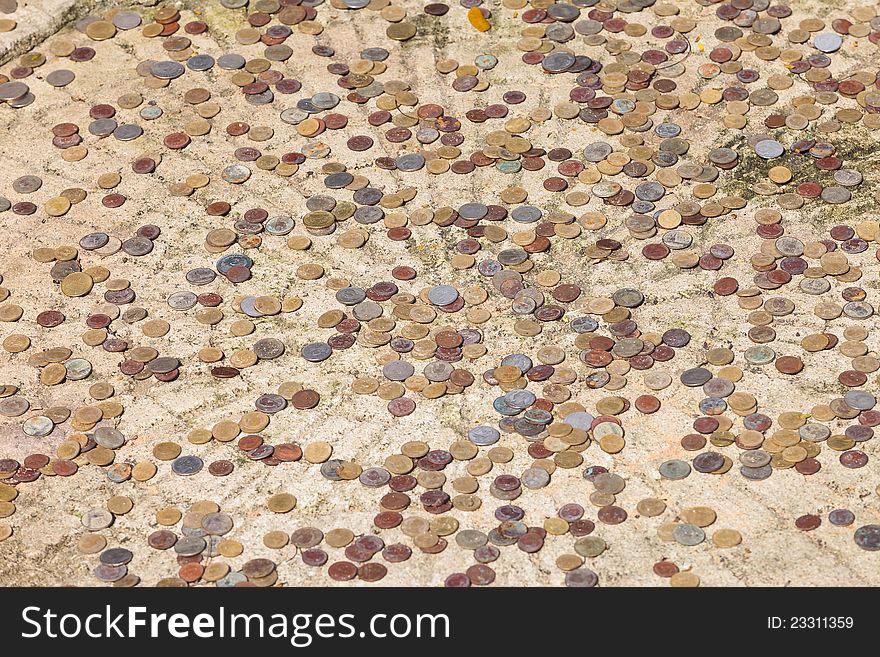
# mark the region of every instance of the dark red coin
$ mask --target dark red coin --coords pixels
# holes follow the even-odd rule
[[[38,324],[43,327],[48,328],[56,327],[65,321],[65,316],[59,311],[51,310],[49,311],[45,311],[38,314],[36,319]]]
[[[805,514],[805,515],[798,517],[795,522],[795,526],[799,529],[805,531],[810,531],[818,528],[821,524],[821,517],[813,514]]]
[[[336,581],[345,581],[350,580],[356,577],[358,573],[358,568],[354,564],[344,561],[332,563],[328,569],[328,574],[330,578]]]
[[[208,471],[211,475],[219,477],[227,476],[233,472],[234,468],[234,464],[227,460],[218,460],[209,464]]]
[[[123,205],[126,201],[126,197],[120,194],[116,193],[112,193],[103,197],[102,202],[103,205],[108,208],[117,208]]]
[[[654,564],[653,568],[653,572],[660,577],[668,578],[678,573],[680,568],[674,563],[669,561],[664,560]]]

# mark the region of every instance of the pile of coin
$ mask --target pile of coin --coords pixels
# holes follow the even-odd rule
[[[50,540],[92,557],[91,576],[66,575],[73,584],[275,586],[353,581],[443,586],[649,584],[878,584],[861,551],[880,551],[874,428],[880,424],[873,292],[880,254],[872,151],[880,123],[880,13],[872,6],[797,7],[754,0],[673,3],[662,0],[506,0],[490,8],[478,0],[410,7],[396,0],[223,0],[203,7],[119,7],[79,19],[2,68],[0,98],[7,134],[0,148],[9,169],[0,197],[7,241],[0,290],[0,541]],[[795,568],[815,551],[807,531],[842,556],[825,574]],[[0,31],[16,33],[16,20],[3,19]],[[73,513],[79,523],[54,522],[54,516]]]

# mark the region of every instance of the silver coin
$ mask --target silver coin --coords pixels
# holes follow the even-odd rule
[[[203,466],[203,462],[202,459],[194,455],[187,455],[185,456],[180,456],[172,462],[172,471],[176,474],[183,476],[187,476],[195,474],[201,470]]]
[[[34,175],[24,175],[14,180],[12,184],[13,191],[23,194],[30,194],[40,189],[43,183],[42,179]]]
[[[34,437],[43,437],[47,436],[53,431],[55,424],[51,419],[45,416],[34,416],[25,421],[22,425],[22,429],[25,434]]]
[[[397,168],[402,171],[407,172],[417,171],[423,168],[425,164],[425,159],[423,155],[419,153],[414,153],[400,156],[395,160]]]
[[[220,512],[213,512],[204,515],[201,522],[201,527],[208,535],[221,536],[232,530],[234,524],[232,518],[227,514]]]
[[[96,136],[103,137],[111,135],[118,126],[117,120],[111,118],[105,119],[98,119],[90,123],[87,129],[92,134]]]
[[[158,61],[152,65],[150,71],[153,76],[160,79],[174,79],[179,77],[184,74],[186,69],[181,63],[169,60]]]
[[[686,386],[693,387],[701,387],[711,380],[713,376],[710,370],[700,367],[685,370],[680,376],[680,382]]]
[[[457,544],[464,549],[471,550],[475,550],[487,544],[488,542],[488,537],[484,532],[472,529],[465,529],[457,532],[455,538]]]
[[[104,246],[109,242],[109,237],[106,233],[100,232],[96,232],[85,235],[79,242],[80,247],[86,250],[94,250]]]
[[[838,186],[831,186],[821,189],[820,198],[824,201],[831,204],[840,204],[848,202],[852,197],[852,193],[844,187]]]
[[[358,304],[365,300],[366,294],[363,289],[355,287],[345,287],[337,290],[335,297],[337,301],[344,305],[353,306]]]
[[[821,442],[827,439],[831,434],[831,429],[824,425],[816,423],[808,423],[799,428],[799,436],[804,440],[812,442]]]
[[[364,322],[368,322],[383,315],[383,307],[377,303],[370,300],[365,300],[352,308],[352,313],[355,319]]]
[[[687,523],[681,523],[675,525],[672,531],[673,538],[679,543],[686,546],[694,546],[702,543],[705,539],[705,533],[703,529],[695,525]]]
[[[513,209],[510,213],[510,218],[520,223],[533,223],[539,221],[543,214],[542,212],[538,207],[527,205],[523,205]]]
[[[851,511],[847,509],[836,509],[829,512],[829,521],[836,526],[850,526],[855,520],[855,514]]]
[[[774,350],[766,346],[758,345],[749,348],[744,353],[744,357],[749,363],[757,365],[765,365],[775,360],[776,355]]]
[[[390,361],[383,366],[383,374],[389,381],[403,381],[413,375],[415,370],[412,364],[405,361],[398,360],[394,361]]]
[[[844,394],[844,400],[849,407],[859,410],[870,410],[876,405],[876,398],[869,392],[862,390],[850,390]]]
[[[659,471],[662,476],[668,479],[677,480],[686,478],[691,473],[691,465],[684,461],[676,459],[666,461],[659,466]]]
[[[434,304],[438,306],[446,306],[456,301],[459,296],[459,292],[455,287],[448,285],[439,285],[431,288],[427,294],[429,300]]]
[[[780,156],[785,152],[785,148],[778,141],[771,139],[765,139],[755,144],[754,148],[756,153],[763,159],[772,159]]]
[[[587,145],[583,150],[583,157],[589,162],[599,163],[610,155],[613,149],[612,149],[611,145],[605,142],[595,142]]]
[[[475,444],[479,446],[487,446],[497,443],[500,439],[500,432],[493,427],[486,425],[480,425],[469,430],[468,435],[468,439]]]
[[[243,68],[246,63],[246,59],[242,56],[236,53],[229,53],[222,55],[218,58],[217,63],[220,67],[226,70],[235,70]]]
[[[873,306],[867,302],[863,301],[853,301],[844,305],[843,312],[847,317],[860,320],[866,319],[873,315]]]
[[[146,368],[149,372],[161,374],[164,374],[172,372],[180,367],[180,362],[177,358],[171,357],[158,357],[151,360],[146,364]]]
[[[773,470],[770,464],[755,468],[743,466],[740,469],[741,474],[747,479],[756,481],[765,479],[771,476]]]
[[[112,427],[106,426],[102,426],[95,429],[93,437],[97,444],[108,449],[117,449],[126,443],[125,438],[120,431]]]
[[[101,564],[112,567],[122,566],[128,564],[133,558],[133,553],[128,549],[116,547],[104,550],[99,556]]]
[[[292,107],[281,112],[280,119],[284,122],[293,125],[297,125],[309,117],[308,113],[298,107]]]
[[[30,408],[29,403],[24,397],[9,397],[4,399],[0,400],[0,415],[8,417],[17,417],[25,413]]]
[[[305,344],[301,350],[301,354],[304,359],[310,362],[320,362],[329,358],[332,354],[332,349],[328,344],[320,342]]]
[[[90,531],[97,531],[108,527],[113,523],[114,517],[107,509],[94,508],[87,511],[81,518],[81,522],[84,527]]]
[[[802,241],[796,238],[788,236],[784,236],[777,239],[775,243],[776,247],[783,255],[793,257],[800,257],[803,253],[804,245]]]
[[[191,270],[184,276],[189,284],[201,286],[209,284],[215,280],[216,276],[216,272],[212,269],[203,267]]]
[[[215,585],[222,588],[231,587],[235,587],[239,583],[247,582],[248,581],[246,576],[240,572],[234,571],[229,573],[224,577],[217,581]]]
[[[175,310],[182,311],[190,309],[196,305],[198,298],[196,294],[190,291],[180,291],[171,294],[167,299],[168,306]]]
[[[575,56],[569,53],[562,51],[558,51],[546,55],[541,62],[542,69],[550,73],[560,73],[565,71],[570,68],[575,64],[576,60]]]
[[[804,292],[811,295],[820,295],[826,292],[830,289],[830,282],[823,278],[810,279],[808,278],[803,278],[799,283],[799,288]]]
[[[142,21],[141,17],[137,12],[123,10],[115,13],[112,18],[112,22],[114,26],[121,30],[129,30],[139,26]]]
[[[279,412],[287,407],[287,401],[283,396],[275,394],[268,393],[259,396],[254,402],[256,410],[269,414],[273,414]]]
[[[116,139],[120,141],[130,141],[138,138],[143,134],[143,130],[140,126],[133,124],[121,124],[114,129],[113,134]]]
[[[200,54],[189,58],[186,63],[187,67],[191,70],[198,71],[206,71],[212,69],[216,62],[212,56],[205,54]]]
[[[25,107],[31,104],[35,101],[36,97],[32,92],[29,92],[18,98],[11,100],[7,101],[8,106],[16,109]]]
[[[598,582],[598,575],[587,567],[581,567],[567,572],[565,576],[565,583],[566,587],[579,587],[590,588],[595,586]]]
[[[10,101],[24,97],[30,91],[28,85],[24,83],[16,81],[11,81],[0,84],[0,100]]]
[[[199,536],[184,536],[177,541],[173,547],[175,553],[181,556],[188,557],[195,556],[202,553],[207,546],[205,539]]]
[[[851,169],[840,169],[835,171],[833,177],[834,181],[839,185],[847,187],[852,186],[857,186],[862,182],[863,178],[862,174],[858,171]]]
[[[75,75],[72,71],[65,69],[58,69],[48,74],[45,79],[47,83],[54,87],[63,87],[69,84],[75,79]]]
[[[234,184],[239,184],[243,183],[249,179],[251,172],[249,168],[242,164],[234,164],[227,167],[222,171],[221,176],[224,181]]]
[[[281,356],[285,351],[284,343],[275,338],[264,338],[254,343],[253,350],[261,360],[270,360]]]
[[[247,296],[239,301],[239,309],[245,314],[250,317],[262,317],[264,314],[257,310],[255,306],[256,298],[255,296]]]
[[[746,450],[740,454],[740,463],[745,466],[752,468],[759,468],[769,464],[771,460],[771,454],[768,453],[762,450]]]
[[[841,37],[837,34],[829,32],[825,32],[815,36],[813,40],[814,47],[821,52],[828,53],[836,52],[842,45],[843,41]]]
[[[485,204],[474,202],[462,204],[458,209],[458,213],[462,218],[472,220],[480,220],[488,214],[488,208]]]
[[[267,90],[260,93],[244,95],[246,102],[256,105],[263,105],[270,104],[274,99],[274,94],[271,90]]]
[[[264,225],[267,232],[273,235],[280,236],[286,235],[293,230],[295,223],[291,217],[285,215],[281,215],[269,219]]]
[[[149,254],[153,249],[153,242],[147,238],[136,236],[123,241],[120,248],[127,254],[136,257],[140,257]]]
[[[311,101],[314,106],[322,110],[328,110],[337,106],[340,101],[340,97],[335,94],[328,92],[320,92],[311,96]]]
[[[864,550],[871,551],[876,551],[880,550],[880,525],[873,524],[871,525],[865,525],[857,529],[854,534],[854,540],[857,546]]]
[[[81,358],[73,358],[64,363],[67,379],[72,380],[85,380],[92,372],[92,365],[88,360]]]
[[[383,468],[377,467],[372,467],[364,470],[358,478],[359,482],[366,487],[375,488],[379,488],[385,485],[390,481],[391,475],[388,471]]]
[[[550,475],[545,469],[537,467],[525,469],[521,477],[522,485],[530,489],[536,489],[546,487],[550,482]]]
[[[585,411],[577,411],[565,416],[564,421],[575,429],[589,430],[592,425],[594,417],[589,413]]]

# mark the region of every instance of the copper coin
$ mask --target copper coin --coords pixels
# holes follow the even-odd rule
[[[50,328],[58,326],[65,321],[65,316],[59,311],[45,311],[37,314],[37,322],[41,327]]]
[[[211,475],[219,477],[228,476],[234,470],[234,466],[232,462],[225,460],[218,460],[210,463],[208,467],[208,471]]]
[[[842,453],[839,458],[841,465],[850,469],[855,469],[863,467],[868,464],[868,455],[863,452],[856,450],[851,450]]]
[[[663,560],[655,563],[653,567],[653,572],[660,577],[668,578],[679,572],[679,568],[675,563]]]
[[[797,518],[795,522],[796,527],[804,531],[810,531],[818,528],[821,524],[821,520],[820,516],[812,514],[807,514]]]
[[[611,505],[600,508],[597,514],[599,520],[604,523],[614,525],[622,523],[626,520],[627,514],[625,510],[619,507]]]
[[[298,409],[307,409],[314,408],[320,402],[320,396],[316,391],[308,389],[303,389],[294,394],[291,400],[291,404]]]
[[[330,578],[336,581],[346,581],[355,578],[358,574],[358,568],[353,563],[343,561],[331,564],[328,569],[328,574]]]

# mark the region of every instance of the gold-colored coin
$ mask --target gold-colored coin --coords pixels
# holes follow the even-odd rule
[[[671,576],[669,579],[670,586],[678,588],[679,587],[684,587],[689,588],[698,587],[700,583],[700,577],[689,571],[682,571]]]
[[[740,544],[742,540],[742,536],[737,530],[731,529],[719,529],[712,534],[712,541],[715,546],[722,548],[729,548],[734,547]]]
[[[281,549],[288,545],[289,541],[289,536],[286,531],[274,530],[267,533],[263,536],[263,544],[270,549]]]
[[[166,507],[156,511],[156,520],[158,524],[165,526],[172,526],[177,524],[181,520],[182,514],[177,508],[171,507]]]
[[[295,507],[297,502],[296,498],[291,493],[279,493],[270,497],[267,502],[267,506],[269,510],[275,513],[287,513]]]
[[[243,551],[243,545],[238,541],[233,539],[224,538],[218,545],[218,552],[223,556],[227,558],[233,558],[239,556]]]
[[[664,501],[654,498],[646,498],[639,501],[636,507],[637,510],[640,515],[648,517],[655,517],[661,515],[666,510],[667,506]]]
[[[77,548],[80,553],[85,554],[96,554],[104,550],[107,544],[107,539],[101,534],[92,532],[81,535],[77,541]]]
[[[354,538],[354,534],[350,529],[344,528],[335,528],[325,533],[324,540],[330,547],[337,548],[341,548],[350,544]],[[427,526],[427,521],[425,521],[425,525]]]
[[[332,447],[329,443],[321,441],[318,441],[307,444],[303,451],[303,456],[308,463],[323,463],[329,459],[333,451]]]
[[[78,297],[83,296],[89,293],[93,286],[93,280],[88,274],[81,272],[75,272],[66,276],[61,283],[61,290],[64,295],[71,297]]]
[[[129,497],[123,496],[114,496],[108,500],[107,505],[108,510],[112,512],[115,515],[123,515],[131,511],[134,505],[133,501]]]
[[[717,516],[715,511],[708,507],[700,506],[698,507],[692,507],[685,509],[680,513],[680,517],[683,522],[692,524],[701,527],[706,527],[715,522]]]
[[[99,41],[111,38],[116,34],[116,28],[110,21],[98,20],[87,25],[85,32],[92,40]]]

